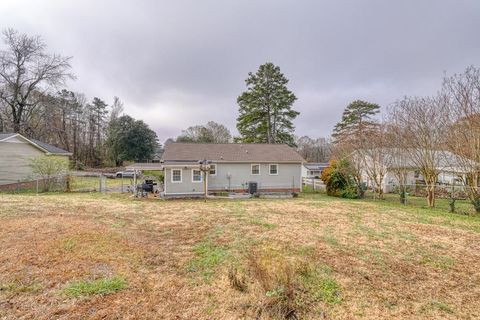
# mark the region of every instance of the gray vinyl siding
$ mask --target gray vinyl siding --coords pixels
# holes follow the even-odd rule
[[[301,188],[301,163],[273,163],[278,165],[278,175],[269,175],[269,163],[217,163],[216,175],[208,175],[208,190],[246,189],[249,182],[258,182],[258,189],[280,189]],[[165,169],[165,178],[166,194],[190,194],[203,192],[203,183],[192,183],[192,168],[179,167],[182,171],[182,183],[172,183],[171,178],[172,168],[169,167]],[[260,175],[251,175],[251,164],[260,164]],[[230,182],[228,177],[230,174]]]
[[[218,163],[216,176],[209,175],[208,186],[209,190],[243,189],[247,188],[249,182],[258,182],[258,189],[291,188],[300,188],[301,178],[301,163],[271,163],[278,165],[278,175],[269,175],[269,163]],[[260,175],[251,175],[251,164],[260,164]],[[228,177],[230,173],[230,185]]]
[[[32,171],[30,165],[30,159],[35,157],[44,155],[44,152],[26,142],[16,140],[13,142],[8,142],[8,140],[4,142],[0,142],[0,185],[15,183],[19,181],[31,180],[32,176]]]
[[[192,168],[178,167],[180,168],[165,168],[165,180],[166,194],[188,194],[203,193],[203,182],[192,182]],[[171,181],[172,169],[178,169],[182,170],[182,183],[172,183]]]

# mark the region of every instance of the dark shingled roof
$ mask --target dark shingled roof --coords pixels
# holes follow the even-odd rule
[[[71,153],[70,152],[54,146],[35,139],[29,139],[24,137],[20,134],[16,133],[0,133],[0,141],[4,139],[6,139],[10,137],[17,136],[17,135],[24,139],[28,141],[32,144],[32,143],[52,154],[67,155],[71,155]]]
[[[284,144],[243,144],[239,143],[225,144],[188,143],[187,143],[170,143],[165,146],[165,150],[162,159],[165,162],[188,161],[196,161],[205,159],[219,162],[223,161],[230,162],[304,162],[305,160],[292,148]]]
[[[33,142],[42,148],[46,150],[50,153],[55,154],[71,154],[70,152],[54,146],[43,142],[35,139],[29,139]]]

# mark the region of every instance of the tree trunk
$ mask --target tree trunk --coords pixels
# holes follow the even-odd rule
[[[435,186],[433,185],[429,185],[431,186],[427,186],[427,199],[428,207],[432,208],[435,207]]]
[[[406,204],[406,188],[404,184],[401,184],[399,188],[400,192],[400,203],[402,204]]]
[[[474,207],[476,213],[480,213],[480,198],[478,198],[471,201],[471,202]]]

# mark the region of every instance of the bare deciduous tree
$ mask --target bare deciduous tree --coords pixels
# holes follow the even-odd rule
[[[25,34],[21,34],[13,29],[7,29],[3,33],[6,49],[0,52],[0,101],[9,108],[8,116],[10,116],[13,130],[16,132],[22,131],[22,126],[26,114],[33,112],[39,102],[33,96],[35,92],[44,92],[53,87],[63,85],[68,78],[73,78],[73,74],[69,73],[70,67],[70,57],[65,57],[55,54],[46,54],[46,45],[39,36],[31,37]]]
[[[459,176],[467,187],[466,192],[476,211],[480,213],[480,190],[479,186],[480,178],[480,70],[472,66],[467,68],[464,73],[445,78],[442,93],[444,98],[447,103],[449,112],[449,124],[447,144],[450,151],[458,155],[455,160],[455,166],[464,174]]]
[[[407,97],[395,103],[390,113],[392,124],[395,129],[398,143],[403,152],[408,155],[413,165],[419,170],[423,177],[426,185],[427,197],[427,202],[429,207],[435,207],[435,188],[438,180],[439,166],[442,160],[443,152],[438,152],[445,144],[445,133],[446,129],[445,125],[448,111],[444,102],[439,98],[432,98]]]
[[[325,138],[320,138],[314,139],[307,136],[303,136],[296,139],[297,150],[303,158],[310,162],[327,162],[330,160],[332,145],[330,141]]]
[[[368,177],[378,198],[383,199],[383,185],[384,179],[391,165],[392,158],[387,149],[389,146],[389,142],[387,138],[387,125],[384,123],[378,123],[375,127],[368,131],[362,138],[357,141],[356,157],[358,157],[357,162],[361,163],[362,172],[364,172]]]
[[[224,125],[217,123],[213,121],[209,121],[206,125],[200,125],[192,126],[182,131],[182,133],[177,139],[178,142],[188,142],[211,143],[227,143],[231,142],[232,138],[230,131]]]

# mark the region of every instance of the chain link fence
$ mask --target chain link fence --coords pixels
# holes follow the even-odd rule
[[[399,187],[389,188],[390,192],[380,195],[371,188],[365,187],[364,200],[372,200],[418,208],[428,208],[427,195],[427,186],[423,184],[418,184],[414,185],[406,185],[403,193]],[[454,212],[460,214],[476,214],[475,208],[468,196],[472,187],[461,185],[454,185],[440,184],[435,186],[435,208],[449,212]],[[302,183],[302,191],[306,194],[315,194],[322,193],[326,194],[326,187],[320,179],[307,178],[303,178]]]
[[[452,185],[440,184],[435,186],[434,192],[435,196],[435,208],[457,213],[466,214],[475,214],[475,209],[468,196],[471,189],[471,187],[462,185]],[[418,184],[414,185],[406,185],[403,193],[398,186],[393,188],[392,192],[384,193],[379,199],[379,194],[371,189],[367,189],[365,196],[366,199],[370,199],[383,201],[402,204],[407,206],[411,206],[420,208],[424,208],[428,207],[427,197],[428,193],[428,187],[423,184]]]
[[[66,175],[58,175],[47,177],[34,176],[24,180],[19,180],[0,186],[0,192],[7,193],[32,193],[55,192],[98,192],[107,193],[116,192],[120,193],[129,192],[133,192],[134,188],[134,179],[129,177],[117,177],[114,175],[109,174],[93,173],[73,172]],[[140,183],[142,177],[140,175],[137,179],[137,183]]]

